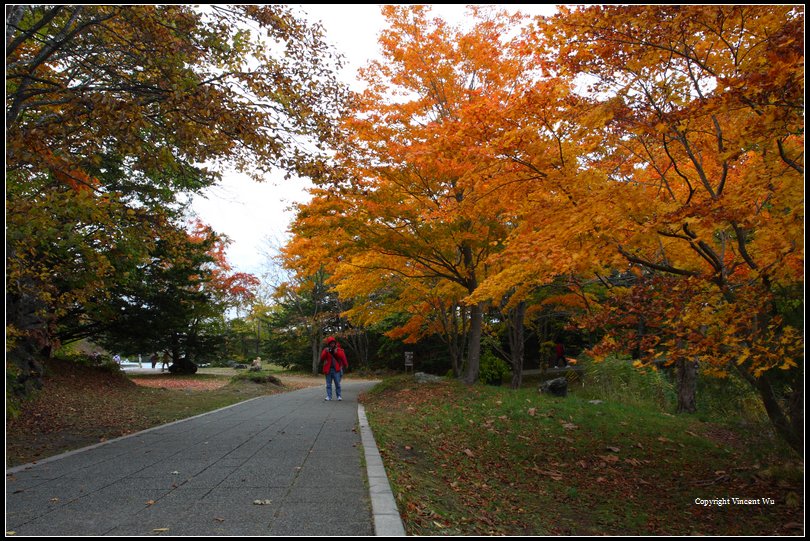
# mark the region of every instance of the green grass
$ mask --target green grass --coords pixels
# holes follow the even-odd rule
[[[409,535],[766,535],[776,533],[796,533],[791,525],[803,523],[802,509],[790,504],[791,498],[803,493],[801,469],[788,449],[759,427],[747,433],[735,432],[739,427],[703,422],[695,416],[675,416],[643,402],[628,404],[608,399],[597,405],[577,391],[563,399],[538,394],[534,389],[512,390],[487,386],[466,387],[455,382],[419,385],[406,377],[388,379],[365,396],[366,410],[379,444]],[[725,496],[772,497],[780,503],[775,506],[707,508],[694,504],[695,499]],[[793,473],[792,481],[786,483],[784,472],[770,478],[762,473],[775,465]]]

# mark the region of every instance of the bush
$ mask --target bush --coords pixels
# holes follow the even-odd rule
[[[757,392],[746,382],[731,370],[727,378],[718,378],[699,374],[697,386],[697,403],[699,417],[705,420],[722,419],[752,423],[767,422],[767,416],[761,399]]]
[[[649,369],[638,369],[634,367],[632,359],[615,357],[609,357],[602,361],[597,361],[587,358],[582,358],[579,363],[584,369],[584,376],[585,386],[580,395],[585,397],[613,401],[628,404],[652,404],[663,410],[670,410],[676,399],[674,386],[660,371]]]
[[[238,374],[232,377],[232,381],[250,381],[255,383],[264,384],[268,383],[279,386],[283,385],[282,382],[278,378],[267,371],[255,371],[251,372],[246,372]]]
[[[114,373],[118,372],[122,372],[121,366],[112,359],[111,355],[99,355],[95,356],[81,352],[73,351],[66,348],[56,352],[53,359],[73,363],[82,366],[100,368]]]
[[[503,379],[509,376],[511,372],[510,368],[505,361],[499,358],[489,351],[485,351],[481,356],[480,362],[479,379],[482,383],[494,385],[500,385],[503,381]]]

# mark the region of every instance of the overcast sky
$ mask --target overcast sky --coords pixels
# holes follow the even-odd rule
[[[283,173],[262,183],[258,183],[238,173],[227,173],[219,185],[208,190],[205,197],[196,197],[191,205],[196,214],[216,231],[229,237],[232,242],[227,253],[229,261],[236,271],[260,275],[265,265],[268,238],[273,244],[281,245],[287,236],[287,229],[294,215],[288,209],[294,203],[307,201],[307,183],[302,180],[283,180]],[[377,38],[384,24],[379,5],[333,4],[306,4],[299,7],[314,21],[320,21],[326,30],[327,41],[346,57],[347,63],[342,76],[351,86],[358,68],[365,66],[378,53]],[[465,8],[463,4],[432,4],[433,13],[451,23],[463,21]],[[533,14],[550,14],[554,8],[549,5],[505,4],[499,6],[513,11],[519,10]]]

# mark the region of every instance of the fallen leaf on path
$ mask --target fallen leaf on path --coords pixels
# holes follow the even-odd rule
[[[606,447],[607,450],[617,453],[620,452],[620,448],[611,446]]]
[[[475,456],[473,452],[469,449],[465,449],[463,452],[468,456],[472,458],[473,457]]]
[[[146,505],[149,506],[154,505],[156,502],[153,500],[148,500],[147,502],[146,500]]]

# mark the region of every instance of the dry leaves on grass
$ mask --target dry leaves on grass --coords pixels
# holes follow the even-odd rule
[[[178,389],[201,390],[213,390],[221,388],[228,384],[228,379],[214,379],[196,380],[171,377],[163,378],[132,378],[133,382],[140,386],[156,388]]]

